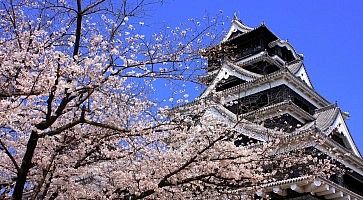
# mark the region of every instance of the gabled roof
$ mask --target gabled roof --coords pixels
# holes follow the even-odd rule
[[[259,78],[263,76],[244,69],[237,65],[227,60],[226,59],[223,63],[221,68],[215,73],[213,73],[213,80],[211,80],[210,84],[206,90],[201,94],[201,97],[205,97],[209,95],[211,91],[215,88],[217,83],[223,79],[227,79],[230,76],[234,76],[242,80],[247,81],[251,81],[257,78]]]
[[[250,27],[243,23],[235,14],[232,20],[230,29],[222,40],[221,42],[227,42],[232,40],[236,38],[240,38],[240,36],[246,36],[255,32],[261,31],[268,34],[270,37],[271,41],[277,40],[279,39],[276,34],[275,34],[267,27],[265,23],[261,23],[259,26],[252,28],[254,27]]]
[[[341,110],[337,105],[333,104],[327,106],[317,110],[314,116],[317,119],[313,121],[309,123],[308,123],[299,129],[297,130],[304,130],[308,129],[312,127],[316,127],[327,135],[331,135],[334,129],[335,129],[342,133],[343,135],[346,139],[349,144],[350,147],[356,156],[361,157],[360,153],[354,142],[354,141],[351,135],[344,119],[344,115]]]
[[[232,35],[235,34],[244,34],[248,32],[253,30],[254,29],[246,25],[235,15],[234,16],[232,20],[232,24],[229,30],[223,39],[222,42],[224,42],[231,38]]]
[[[267,45],[271,48],[276,46],[283,47],[284,47],[290,51],[291,51],[291,52],[293,56],[296,60],[301,60],[302,58],[302,56],[298,54],[290,43],[286,40],[284,40],[278,39],[274,41],[268,44],[270,45]]]
[[[335,120],[340,111],[338,107],[336,105],[332,104],[330,105],[317,110],[314,116],[316,117],[316,119],[315,121],[311,123],[306,125],[306,126],[310,126],[313,125],[320,129],[322,132],[326,131],[330,128],[332,124]]]

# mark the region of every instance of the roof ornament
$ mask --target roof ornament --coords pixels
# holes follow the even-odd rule
[[[346,111],[342,112],[344,119],[346,119],[346,120],[350,118],[350,113]]]
[[[233,16],[233,20],[239,20],[238,15],[237,17],[237,12],[234,12]]]

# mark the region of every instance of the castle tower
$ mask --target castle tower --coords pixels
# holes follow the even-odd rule
[[[302,177],[296,177],[267,184],[263,186],[263,190],[258,192],[257,196],[263,197],[267,194],[274,199],[363,199],[363,161],[350,133],[345,120],[347,116],[337,105],[333,104],[317,93],[310,80],[304,65],[302,54],[297,53],[293,46],[288,41],[278,38],[264,23],[255,28],[247,26],[235,16],[230,29],[218,47],[224,53],[218,53],[219,50],[211,48],[210,51],[217,51],[208,60],[207,75],[201,79],[208,87],[201,95],[200,99],[206,98],[216,94],[220,99],[222,110],[226,116],[230,116],[240,119],[244,119],[271,129],[282,130],[289,137],[299,136],[309,138],[307,132],[317,134],[323,138],[327,138],[324,145],[314,144],[314,138],[305,148],[315,149],[339,161],[347,170],[343,177],[332,177],[330,180],[312,176]],[[236,145],[243,145],[245,138],[256,140],[261,140],[261,138],[250,136],[244,136],[240,141],[236,141]],[[345,155],[340,158],[335,155]]]

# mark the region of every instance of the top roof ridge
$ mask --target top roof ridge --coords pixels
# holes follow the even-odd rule
[[[328,110],[338,108],[339,110],[339,108],[335,103],[331,103],[333,104],[330,104],[324,107],[316,109],[316,113],[320,113]]]

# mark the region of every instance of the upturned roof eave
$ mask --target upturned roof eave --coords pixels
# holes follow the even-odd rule
[[[314,96],[317,101],[317,103],[321,104],[322,107],[326,106],[330,104],[325,98],[318,94],[315,90],[311,88],[305,83],[300,79],[290,72],[287,68],[283,68],[283,69],[264,76],[248,82],[240,84],[231,88],[229,88],[223,91],[219,92],[219,96],[224,96],[233,93],[237,91],[242,91],[253,88],[258,85],[262,83],[269,83],[274,80],[276,80],[282,78],[287,78],[294,82],[299,86],[301,87],[300,91],[304,92],[305,91],[309,92],[312,96]]]
[[[264,107],[260,109],[240,115],[241,118],[246,118],[248,119],[252,117],[253,116],[258,116],[263,115],[266,113],[270,113],[267,118],[269,118],[280,115],[280,112],[275,112],[278,111],[290,111],[298,115],[303,119],[307,121],[310,121],[315,119],[314,117],[296,105],[291,101],[286,101]],[[261,119],[266,119],[264,118],[258,118]]]

